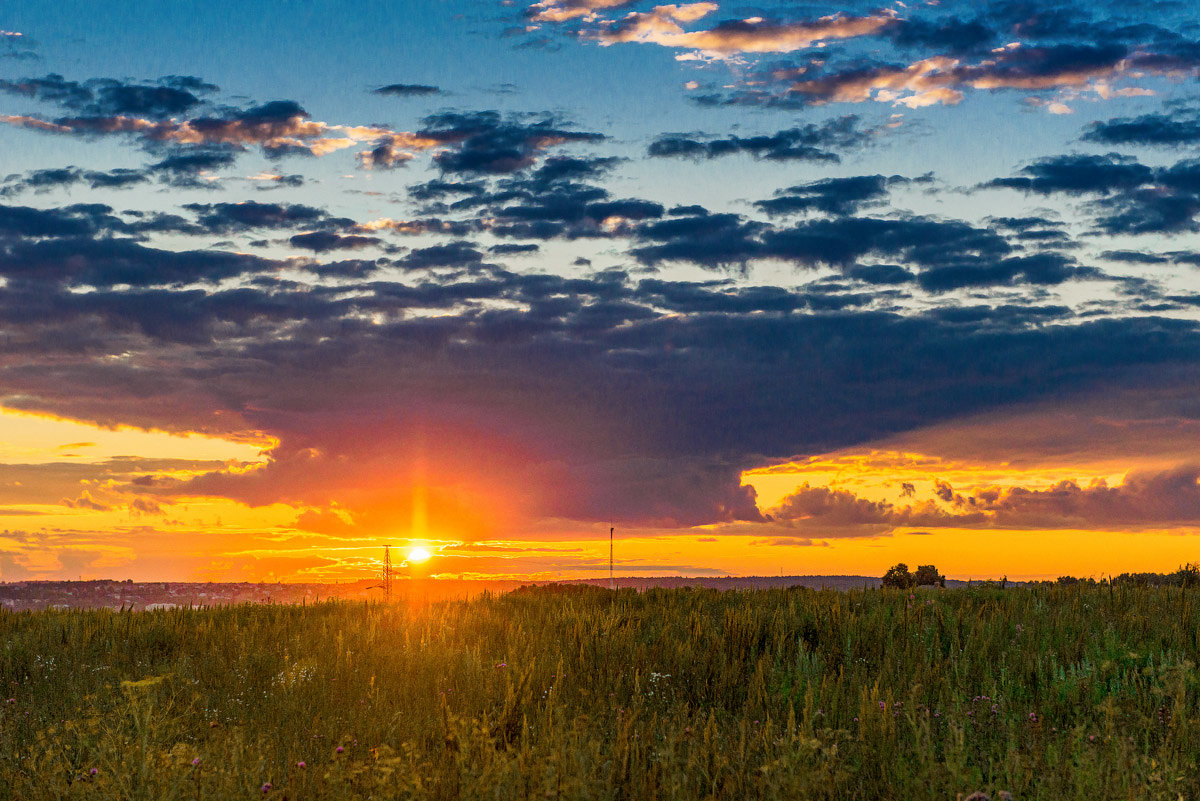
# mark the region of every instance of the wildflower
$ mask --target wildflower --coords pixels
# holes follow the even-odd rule
[[[265,794],[269,792],[272,788],[272,784],[269,782],[264,782],[260,788],[262,793]]]
[[[853,720],[853,722],[857,723],[859,722],[859,718],[858,717],[854,717]]]
[[[344,752],[344,747],[340,745],[336,747],[336,753],[340,753],[339,754]]]
[[[879,708],[882,710],[886,709],[886,702],[884,701],[880,701],[879,704]]]
[[[14,698],[8,698],[6,702],[8,704],[14,704],[16,703],[16,699]]]
[[[97,768],[93,767],[89,770],[89,775],[94,776],[96,776],[99,772]]]
[[[496,669],[506,668],[507,667],[507,663],[506,662],[502,662],[495,665]]]
[[[1088,736],[1088,739],[1090,743],[1094,743],[1096,741],[1096,737],[1094,734]]]
[[[201,762],[201,758],[197,756],[193,759],[191,764],[194,766],[198,766]]]
[[[302,769],[306,768],[306,762],[302,760],[297,762],[297,768]]]

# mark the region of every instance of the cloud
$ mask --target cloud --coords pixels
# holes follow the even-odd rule
[[[382,240],[378,237],[347,234],[345,235],[327,231],[316,231],[294,235],[288,239],[292,246],[318,253],[324,253],[335,250],[359,249],[381,244]]]
[[[635,0],[543,0],[529,6],[525,14],[533,21],[559,23],[577,19],[592,19],[599,12],[631,5]]]
[[[221,148],[236,150],[259,146],[268,156],[303,155],[320,156],[364,144],[370,148],[358,154],[364,166],[393,166],[412,158],[413,154],[443,144],[445,138],[431,138],[378,126],[337,125],[313,120],[301,106],[293,101],[279,100],[242,110],[221,111],[215,114],[181,119],[165,116],[168,110],[163,102],[155,115],[140,115],[133,112],[134,102],[126,103],[129,113],[103,113],[108,107],[83,105],[84,115],[59,117],[51,121],[32,116],[0,115],[0,122],[50,133],[90,136],[130,136],[152,147],[202,149],[209,158]],[[40,93],[51,91],[39,83],[29,91]],[[72,84],[68,82],[66,88],[54,85],[53,92],[66,93]],[[73,108],[76,100],[60,100],[61,104]]]
[[[1121,484],[1110,486],[1101,478],[1084,487],[1072,480],[1062,480],[1047,488],[1033,488],[1022,486],[977,488],[965,493],[954,493],[946,483],[943,500],[950,502],[955,517],[977,518],[981,515],[988,525],[999,527],[1034,528],[1039,527],[1117,529],[1190,526],[1200,523],[1200,466],[1184,464],[1165,470],[1141,470],[1128,472]]]
[[[1151,168],[1132,157],[1112,153],[1102,156],[1074,154],[1044,158],[1022,168],[1017,176],[992,180],[981,186],[1011,188],[1044,195],[1063,194],[1074,196],[1089,195],[1094,198],[1084,208],[1094,214],[1098,231],[1107,234],[1139,234],[1193,231],[1198,229],[1197,217],[1200,213],[1200,159],[1183,160],[1167,167]]]
[[[187,112],[204,102],[197,95],[215,91],[217,87],[190,76],[171,76],[162,79],[156,84],[139,84],[111,79],[95,79],[82,83],[68,80],[57,74],[49,74],[43,77],[12,80],[0,79],[0,92],[5,92],[59,105],[65,108],[91,116],[107,116],[130,115],[159,119]]]
[[[146,182],[149,178],[142,170],[119,168],[107,171],[84,170],[72,167],[32,170],[24,175],[16,174],[5,177],[0,188],[0,195],[14,195],[24,191],[42,192],[84,184],[93,189],[120,189]]]
[[[834,215],[846,215],[856,213],[863,207],[880,204],[887,197],[890,185],[908,183],[908,179],[901,176],[885,176],[876,174],[843,178],[831,178],[793,186],[776,192],[773,198],[756,202],[755,206],[770,214],[806,213],[816,211]]]
[[[1131,118],[1127,117],[1092,123],[1081,138],[1086,141],[1110,145],[1133,145],[1175,147],[1200,144],[1200,114],[1194,110],[1178,110],[1172,113],[1153,113]]]
[[[617,273],[580,277],[514,273],[486,264],[483,250],[467,240],[413,251],[394,263],[404,268],[461,270],[438,280],[416,273],[406,281],[383,280],[368,266],[327,265],[343,277],[338,287],[296,286],[275,277],[280,264],[235,254],[168,252],[102,237],[108,211],[57,211],[11,218],[7,229],[56,238],[6,243],[4,263],[10,281],[0,308],[13,359],[1,372],[10,393],[82,419],[117,420],[176,430],[216,425],[266,432],[283,442],[265,467],[243,474],[218,471],[201,482],[156,488],[159,503],[191,493],[226,495],[255,503],[346,504],[360,524],[388,528],[411,521],[411,504],[385,501],[415,480],[406,472],[423,452],[430,485],[438,486],[447,529],[479,533],[543,517],[653,521],[666,525],[753,518],[754,500],[740,484],[740,471],[769,457],[840,447],[968,411],[1159,374],[1159,366],[1200,362],[1200,333],[1187,321],[1129,319],[1039,327],[1006,315],[954,320],[863,311],[817,311],[815,293],[727,283],[636,281]],[[664,241],[696,235],[706,226],[736,227],[745,221],[691,211],[648,224],[679,224],[658,232]],[[926,240],[929,262],[951,228],[874,230],[872,237]],[[238,289],[219,289],[216,281],[243,275]],[[101,236],[86,247],[77,238],[81,229]],[[958,259],[952,238],[944,259]]]
[[[416,84],[396,83],[378,87],[373,91],[375,94],[400,97],[428,96],[441,93],[441,89],[435,86],[422,84]]]
[[[763,159],[777,161],[801,160],[836,163],[841,161],[835,150],[861,146],[870,140],[874,132],[859,130],[857,116],[848,115],[819,124],[812,124],[780,131],[771,135],[750,136],[704,137],[692,134],[665,134],[649,144],[648,155],[655,157],[713,158],[742,153]]]
[[[0,207],[0,274],[12,281],[56,283],[66,286],[109,287],[124,284],[135,286],[180,285],[195,282],[213,282],[242,274],[275,270],[280,264],[256,256],[215,251],[174,251],[152,248],[128,239],[112,238],[93,238],[89,235],[109,227],[97,215],[83,216],[67,214],[15,215],[2,213],[9,207]],[[20,231],[26,237],[54,237],[3,239],[4,232]]]
[[[435,218],[400,220],[385,217],[356,224],[353,230],[358,233],[369,233],[384,231],[405,235],[442,234],[461,236],[468,234],[475,230],[477,226],[471,222],[442,220]]]
[[[606,139],[602,134],[569,130],[552,117],[546,117],[530,122],[514,117],[504,118],[494,110],[467,113],[453,112],[429,116],[424,121],[425,126],[418,135],[424,141],[432,141],[447,148],[434,155],[435,164],[445,173],[478,174],[508,174],[531,166],[541,152],[551,147],[573,143],[596,143]]]
[[[929,48],[952,53],[978,53],[985,50],[1000,35],[988,22],[980,18],[965,20],[954,18],[932,20],[928,19],[913,18],[898,20],[896,24],[888,27],[885,32],[897,46],[910,49]]]
[[[1066,193],[1074,195],[1126,191],[1148,182],[1153,176],[1153,170],[1139,163],[1135,158],[1112,153],[1103,156],[1075,154],[1043,158],[1021,169],[1016,177],[994,179],[983,186],[1004,187],[1042,194]]]
[[[934,105],[955,105],[962,101],[968,89],[993,91],[1016,90],[1039,92],[1054,90],[1091,91],[1098,99],[1154,93],[1137,86],[1115,87],[1112,82],[1154,75],[1168,76],[1194,73],[1200,65],[1200,53],[1170,57],[1147,50],[1133,49],[1122,42],[1030,44],[1018,41],[991,50],[985,58],[970,62],[958,54],[937,53],[908,63],[878,63],[859,59],[844,61],[815,57],[798,66],[780,66],[756,71],[726,94],[700,96],[700,102],[798,106],[875,101],[916,108]],[[1047,101],[1035,96],[1030,100],[1057,112],[1066,107],[1060,101]]]
[[[443,245],[437,245],[414,249],[403,258],[403,265],[409,268],[422,269],[437,267],[460,267],[477,265],[482,262],[482,254],[472,242],[461,240]]]
[[[764,255],[765,249],[757,236],[767,227],[762,223],[746,220],[739,215],[728,213],[714,214],[702,209],[701,212],[645,224],[636,229],[636,238],[654,243],[631,248],[630,253],[641,262],[652,265],[666,261],[687,261],[711,268],[745,263],[751,259]]]
[[[353,221],[346,218],[334,218],[322,209],[302,204],[274,203],[265,203],[254,201],[208,203],[187,203],[182,207],[195,214],[197,224],[207,231],[218,234],[242,232],[258,229],[280,229],[317,226],[330,227],[347,227],[353,225]]]
[[[759,17],[724,21],[708,29],[688,31],[682,26],[702,19],[718,10],[717,3],[696,2],[687,4],[655,6],[650,12],[631,12],[622,19],[606,24],[590,35],[603,45],[632,42],[657,44],[665,47],[693,49],[716,55],[728,55],[736,53],[775,53],[796,51],[827,41],[873,35],[896,22],[896,14],[888,9],[863,16],[853,16],[840,12],[813,20],[788,22],[769,20]]]

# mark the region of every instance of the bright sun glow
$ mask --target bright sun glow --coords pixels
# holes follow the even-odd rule
[[[425,548],[419,547],[413,547],[408,553],[407,561],[411,563],[421,563],[431,559],[431,554]]]

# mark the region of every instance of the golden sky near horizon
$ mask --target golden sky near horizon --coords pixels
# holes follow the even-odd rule
[[[0,538],[0,579],[59,578],[133,578],[139,580],[344,580],[376,575],[384,539],[397,546],[398,562],[410,548],[427,548],[432,557],[426,564],[401,567],[425,575],[470,578],[577,578],[607,575],[607,525],[567,520],[517,520],[513,529],[467,539],[429,525],[422,493],[381,539],[379,530],[357,531],[353,513],[335,506],[324,512],[325,525],[306,524],[304,515],[315,510],[280,502],[253,506],[227,497],[190,494],[179,483],[211,471],[253,472],[267,462],[271,444],[122,427],[113,428],[5,409],[0,410],[0,512],[6,520]],[[1003,521],[955,520],[973,495],[1018,487],[1039,492],[1068,480],[1080,486],[1121,487],[1128,469],[1103,454],[1068,454],[1040,465],[1013,452],[991,462],[973,461],[953,452],[947,432],[930,430],[903,439],[945,448],[945,456],[887,447],[891,442],[747,470],[743,481],[756,489],[759,508],[776,519],[685,527],[619,526],[616,570],[622,575],[879,575],[893,563],[934,564],[953,578],[1049,578],[1065,574],[1102,576],[1127,571],[1165,571],[1194,558],[1196,529],[1186,526],[1107,525],[1042,527],[1026,522],[1006,528]],[[979,420],[959,428],[977,447],[993,427]],[[801,505],[797,514],[780,515],[790,498],[808,498],[818,489],[817,504]],[[1171,462],[1175,454],[1139,456],[1139,468]],[[387,491],[376,492],[375,502],[387,506]],[[342,522],[341,529],[327,525],[331,516]]]

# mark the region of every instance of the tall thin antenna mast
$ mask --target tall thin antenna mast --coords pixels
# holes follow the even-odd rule
[[[610,527],[610,589],[615,590],[616,589],[613,564],[613,545],[614,527]]]
[[[392,588],[392,571],[390,555],[390,545],[385,544],[384,577],[384,581],[385,599],[390,601]]]

